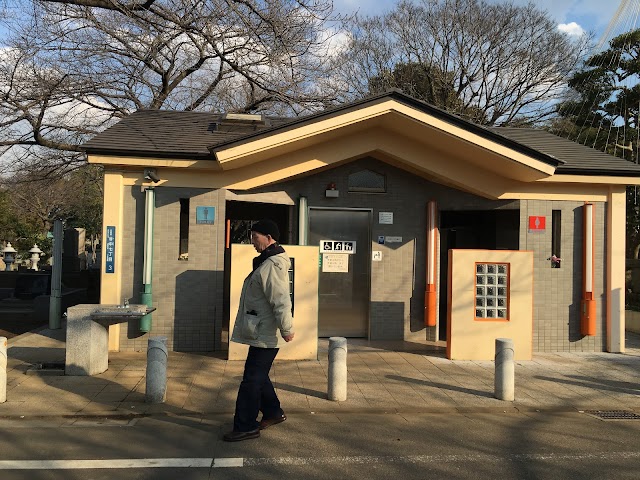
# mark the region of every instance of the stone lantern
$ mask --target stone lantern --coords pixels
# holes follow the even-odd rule
[[[3,250],[4,255],[5,271],[12,271],[12,265],[15,261],[15,255],[17,252],[12,246],[9,241],[6,246]]]
[[[35,270],[33,271],[38,271],[38,263],[40,258],[40,254],[42,254],[43,253],[35,243],[34,246],[28,251],[31,255],[31,265],[30,269]]]

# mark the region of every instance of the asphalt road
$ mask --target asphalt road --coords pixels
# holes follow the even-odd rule
[[[552,479],[640,479],[640,420],[604,421],[585,413],[433,414],[346,414],[295,414],[284,423],[266,430],[259,439],[229,444],[222,441],[220,436],[232,426],[229,417],[206,417],[162,416],[135,419],[73,418],[0,418],[0,468],[2,480],[39,479],[270,479],[483,479],[494,478],[535,480]]]

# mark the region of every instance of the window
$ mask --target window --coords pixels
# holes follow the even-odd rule
[[[477,263],[475,277],[475,320],[509,320],[509,264]]]
[[[551,253],[553,259],[554,255],[557,259],[561,259],[561,210],[552,210],[552,238]],[[552,268],[560,268],[561,264],[560,260],[552,261]]]
[[[350,174],[348,178],[348,192],[365,193],[386,193],[386,178],[384,175],[368,170],[363,170],[358,172]]]
[[[288,271],[289,283],[289,288],[291,303],[291,310],[292,318],[294,315],[294,302],[295,294],[294,290],[295,278],[295,258],[290,258],[291,266]]]
[[[189,227],[189,206],[190,202],[189,199],[179,199],[180,206],[179,227],[179,260],[188,260]]]

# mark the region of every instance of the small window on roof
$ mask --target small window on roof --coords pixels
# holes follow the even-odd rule
[[[386,176],[370,170],[363,170],[361,171],[350,174],[348,178],[348,192],[371,193],[386,193]]]

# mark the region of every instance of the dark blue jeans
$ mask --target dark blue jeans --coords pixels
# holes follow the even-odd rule
[[[250,346],[245,365],[243,378],[239,388],[234,419],[234,431],[246,432],[257,429],[259,425],[257,418],[259,411],[262,411],[263,418],[273,418],[283,414],[280,403],[269,377],[269,372],[279,349],[275,348],[261,348]]]

